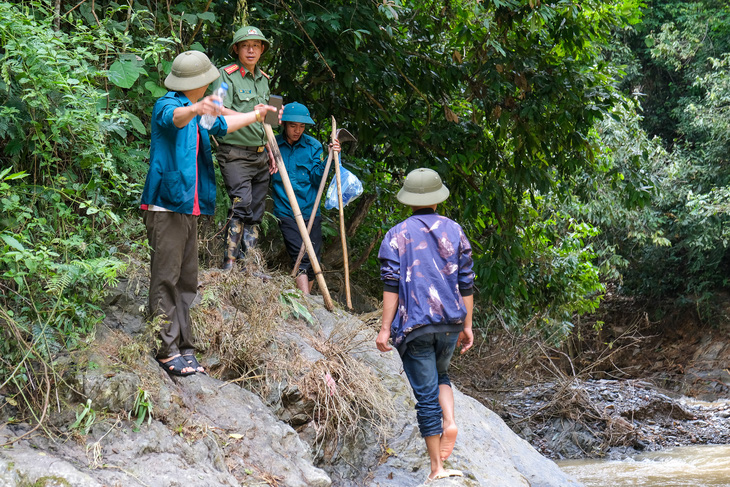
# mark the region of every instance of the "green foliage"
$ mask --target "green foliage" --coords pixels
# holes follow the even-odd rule
[[[644,10],[645,18],[632,34],[626,36],[626,41],[635,55],[634,62],[639,66],[631,71],[635,74],[627,80],[627,86],[645,96],[642,100],[645,118],[644,125],[651,136],[659,135],[671,146],[684,129],[690,120],[683,116],[684,108],[700,93],[692,87],[696,78],[705,74],[710,66],[709,58],[715,57],[730,50],[730,6],[723,0],[649,0]]]
[[[502,1],[405,4],[397,1],[384,4],[320,3],[303,1],[289,7],[274,2],[254,2],[251,10],[276,40],[270,71],[275,75],[277,90],[309,106],[319,121],[333,114],[358,137],[367,191],[381,193],[366,226],[370,230],[394,224],[405,213],[389,196],[409,169],[426,165],[439,171],[453,194],[442,210],[463,225],[476,248],[480,300],[505,310],[512,324],[528,321],[539,302],[530,302],[534,275],[526,272],[525,263],[546,257],[538,253],[551,245],[560,248],[564,235],[547,232],[538,219],[543,217],[536,199],[553,192],[566,197],[574,187],[571,178],[599,171],[600,142],[592,129],[623,97],[614,89],[621,71],[604,60],[602,50],[611,41],[613,32],[638,21],[640,2],[556,2]],[[565,303],[547,310],[551,320],[563,320],[563,309],[583,310],[583,302],[573,294]],[[539,216],[531,218],[528,207]]]
[[[648,2],[645,22],[628,38],[637,62],[643,64],[631,80],[643,109],[642,116],[628,112],[616,113],[619,124],[603,124],[602,136],[618,162],[624,159],[619,146],[641,155],[633,170],[625,171],[622,163],[622,174],[639,182],[638,187],[651,188],[638,207],[624,209],[611,203],[616,196],[614,191],[601,191],[585,206],[589,218],[603,229],[603,248],[618,255],[625,267],[622,275],[626,291],[655,298],[676,298],[693,301],[704,299],[719,287],[727,284],[728,214],[728,129],[730,125],[727,108],[730,95],[728,54],[730,50],[730,8],[726,2],[704,0],[688,2]],[[643,130],[659,135],[665,140],[649,138]]]
[[[587,217],[589,195],[602,191],[635,209],[645,202],[652,184],[639,167],[647,154],[615,144],[607,156],[597,127],[619,108],[631,106],[616,88],[623,71],[606,57],[605,48],[615,44],[614,35],[638,24],[642,2],[497,0],[446,2],[296,2],[250,1],[242,12],[236,2],[190,0],[168,3],[124,2],[84,2],[55,16],[52,1],[0,3],[0,37],[3,46],[0,91],[0,137],[4,143],[1,160],[0,283],[4,290],[2,302],[25,341],[44,345],[45,354],[79,345],[102,317],[99,308],[104,291],[124,269],[125,256],[144,236],[135,208],[148,165],[150,112],[176,53],[189,49],[203,49],[219,67],[231,61],[227,48],[235,28],[228,20],[236,18],[261,26],[273,45],[262,61],[272,78],[272,92],[308,105],[319,124],[312,133],[325,141],[330,115],[359,138],[354,171],[378,197],[361,232],[352,239],[357,249],[366,248],[406,213],[393,197],[408,170],[426,165],[439,171],[453,194],[440,210],[463,225],[475,249],[480,308],[496,310],[487,316],[527,330],[529,322],[559,342],[570,330],[571,314],[594,310],[601,292],[598,264],[615,265],[611,253],[620,243],[601,244],[595,229],[609,227]],[[312,319],[294,296],[282,295],[282,302],[299,317]],[[373,276],[378,262],[372,255],[363,272]],[[218,223],[225,219],[225,199],[221,193]],[[2,375],[13,372],[3,364]]]
[[[147,423],[150,424],[152,419],[153,405],[151,398],[146,390],[139,388],[137,392],[132,410],[131,410],[128,415],[129,420],[133,416],[136,418],[134,431],[139,431],[142,424],[147,420]]]
[[[125,269],[123,257],[118,255],[119,235],[129,228],[117,212],[119,207],[127,207],[136,197],[139,184],[131,179],[129,156],[137,145],[127,140],[130,116],[110,103],[104,88],[107,79],[100,58],[108,49],[106,34],[96,32],[78,23],[67,34],[54,28],[51,15],[40,1],[21,4],[0,3],[0,37],[3,47],[0,75],[0,136],[4,142],[0,160],[0,286],[2,290],[0,303],[17,331],[6,343],[0,377],[4,381],[11,374],[18,387],[41,382],[9,364],[23,363],[27,346],[34,347],[38,356],[51,363],[53,356],[64,348],[72,349],[84,342],[103,317],[98,308],[107,286],[116,284],[117,275]]]
[[[83,435],[87,435],[96,421],[96,412],[93,408],[91,399],[88,399],[85,405],[80,406],[80,410],[76,414],[76,420],[70,425],[70,429],[78,431],[79,434]]]
[[[287,319],[290,315],[298,319],[302,319],[306,321],[310,324],[314,324],[315,322],[313,317],[307,308],[300,302],[301,292],[297,291],[285,291],[278,296],[284,310],[284,319]]]

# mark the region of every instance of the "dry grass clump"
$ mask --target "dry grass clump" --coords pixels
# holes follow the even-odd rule
[[[154,316],[152,320],[147,322],[143,331],[133,338],[125,340],[125,343],[119,346],[119,357],[121,361],[133,369],[137,369],[140,362],[147,356],[155,356],[154,351],[158,349],[161,343],[160,336],[161,327],[165,319],[163,316]]]
[[[392,394],[383,386],[381,381],[367,364],[357,358],[358,351],[366,344],[354,325],[347,327],[339,325],[326,340],[318,340],[313,337],[311,341],[312,346],[323,355],[324,359],[317,361],[299,381],[299,386],[304,393],[315,401],[314,419],[321,428],[319,438],[320,445],[327,443],[338,444],[339,440],[355,437],[362,429],[373,431],[381,441],[389,434],[389,429],[394,419],[395,410],[392,399]]]
[[[255,253],[244,261],[245,271],[224,273],[219,271],[201,273],[201,301],[192,311],[197,348],[210,360],[209,370],[213,375],[226,380],[243,381],[265,401],[270,401],[272,388],[286,384],[300,390],[303,403],[312,400],[315,408],[306,412],[314,423],[318,444],[337,446],[341,440],[366,430],[373,431],[380,438],[385,438],[394,415],[392,397],[369,366],[357,358],[358,350],[364,350],[364,338],[358,336],[358,326],[340,323],[328,338],[324,338],[304,321],[286,317],[297,315],[292,298],[302,311],[305,302],[296,297],[291,278],[280,274],[263,278]],[[314,361],[306,358],[300,349],[308,344],[324,357]]]
[[[277,328],[281,319],[282,307],[279,297],[281,289],[292,283],[283,276],[265,276],[249,264],[250,260],[246,259],[246,270],[226,273],[214,270],[201,274],[200,290],[202,301],[190,311],[193,321],[193,333],[197,340],[196,347],[201,352],[218,360],[211,368],[211,373],[222,378],[261,378],[267,375],[266,364],[270,362],[272,353],[269,346],[275,338]]]

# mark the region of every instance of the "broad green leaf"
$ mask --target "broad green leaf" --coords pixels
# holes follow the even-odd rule
[[[13,236],[5,234],[0,234],[0,238],[2,238],[5,243],[11,247],[12,247],[21,252],[25,250],[24,246],[16,239]]]
[[[117,86],[126,89],[131,88],[139,77],[142,70],[135,62],[120,59],[114,62],[110,67],[108,71],[108,79]]]
[[[132,127],[140,134],[145,135],[146,133],[146,129],[144,125],[139,118],[135,115],[129,112],[128,111],[125,115],[127,119],[131,122]]]
[[[147,81],[144,85],[147,90],[154,96],[152,97],[158,98],[165,95],[169,91],[165,88],[160,86],[156,83],[152,81]]]

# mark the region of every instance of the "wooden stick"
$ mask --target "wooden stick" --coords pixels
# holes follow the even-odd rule
[[[310,234],[316,214],[326,182],[333,156],[333,150],[330,148],[328,157],[317,195],[307,226],[308,234]],[[299,254],[291,272],[291,277],[296,277],[297,272],[305,251],[305,247],[303,244],[300,248]],[[336,137],[336,122],[334,117],[332,115],[332,130],[331,137],[333,144]]]
[[[269,124],[263,124],[269,143],[269,147],[272,151],[275,160],[288,198],[298,227],[308,254],[316,279],[323,297],[325,308],[330,311],[334,310],[334,306],[332,301],[314,249],[302,216],[300,208],[294,192],[282,157],[272,129]]]
[[[340,171],[339,152],[335,151],[335,175],[337,183],[338,202],[339,206],[340,233],[343,250],[345,280],[346,296],[346,304],[349,309],[353,308],[351,300],[351,296],[349,278],[349,268],[345,226],[344,219],[344,213],[342,193]]]

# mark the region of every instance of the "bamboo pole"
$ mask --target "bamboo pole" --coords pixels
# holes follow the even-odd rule
[[[335,163],[335,174],[337,186],[339,213],[340,233],[343,251],[346,295],[346,304],[349,309],[353,309],[351,297],[349,278],[349,269],[346,234],[344,219],[344,211],[342,193],[340,171],[339,153],[335,151],[334,157]]]
[[[277,166],[298,227],[318,283],[321,292],[323,297],[325,308],[330,311],[334,310],[334,306],[331,298],[315,252],[301,213],[301,210],[295,195],[272,129],[269,124],[263,123],[271,151]]]

